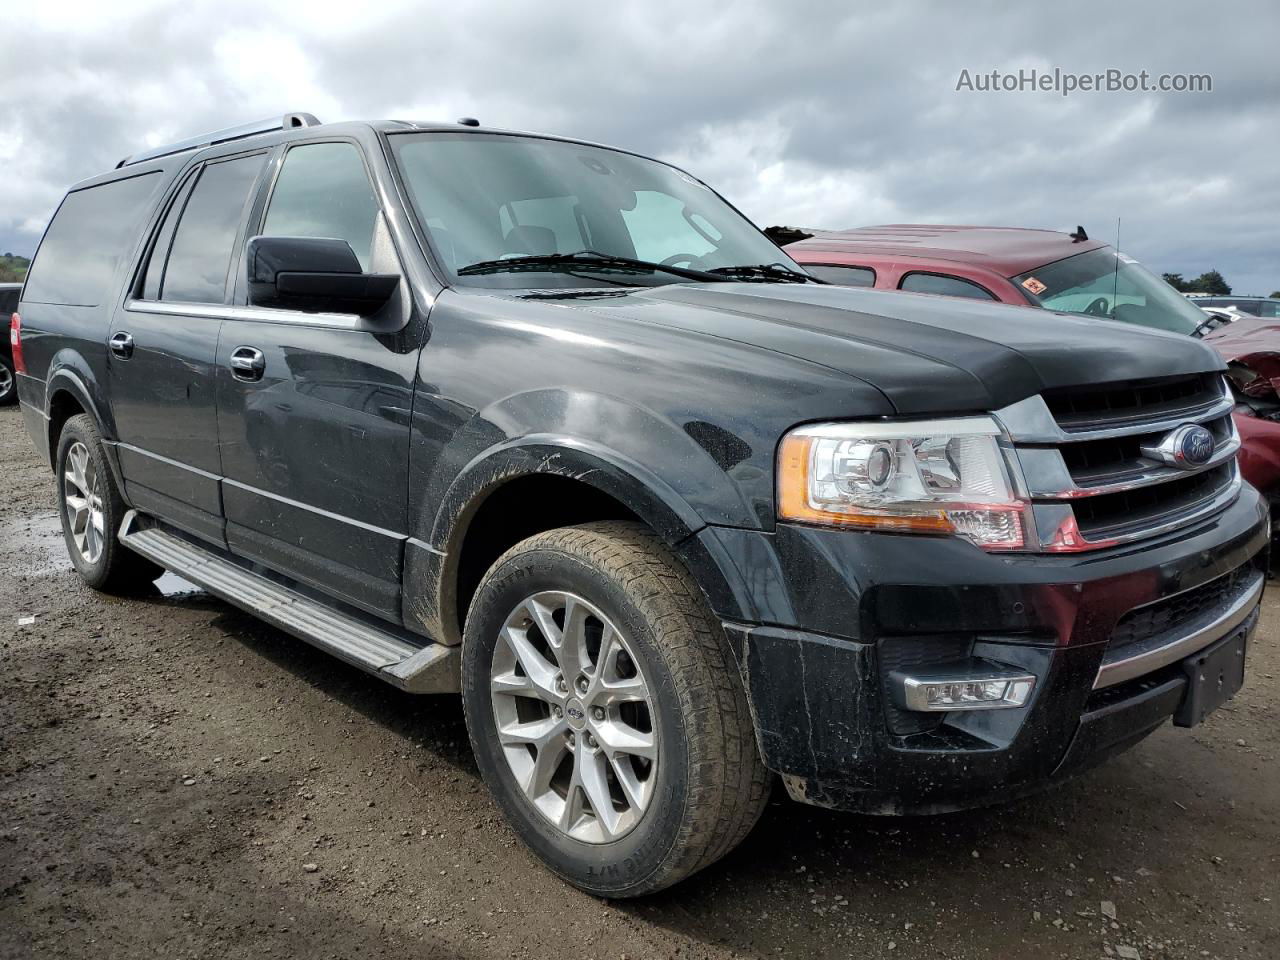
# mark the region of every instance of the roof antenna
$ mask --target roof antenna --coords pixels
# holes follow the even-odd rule
[[[1077,243],[1087,241],[1089,238],[1083,226],[1078,225],[1074,233],[1069,234],[1074,243]]]
[[[1115,267],[1113,277],[1113,295],[1111,307],[1111,316],[1114,317],[1118,298],[1118,272],[1121,260],[1120,247],[1120,227],[1121,219],[1117,217],[1115,253]]]

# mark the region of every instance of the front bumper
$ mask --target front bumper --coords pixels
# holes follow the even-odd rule
[[[753,582],[756,623],[725,622],[742,670],[765,763],[782,775],[793,797],[821,805],[877,813],[939,812],[1012,799],[1080,770],[1144,737],[1176,712],[1188,683],[1181,660],[1197,650],[1168,644],[1200,631],[1190,647],[1208,646],[1234,630],[1252,634],[1269,541],[1267,504],[1247,485],[1234,504],[1207,523],[1128,548],[1057,557],[987,554],[958,539],[859,533],[780,525],[772,535],[710,527],[701,535],[709,553]],[[1026,706],[973,712],[923,713],[905,710],[893,695],[890,673],[956,659],[989,663],[1035,675],[1036,687]],[[1147,607],[1163,612],[1162,630],[1118,651],[1111,640],[1126,613]],[[1194,624],[1167,598],[1204,596],[1229,582],[1234,592],[1218,607],[1196,610]],[[1163,651],[1134,670],[1133,652]]]

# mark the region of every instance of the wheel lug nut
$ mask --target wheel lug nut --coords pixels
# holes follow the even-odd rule
[[[603,721],[605,717],[605,712],[603,708],[599,707],[595,707],[592,712],[593,718],[597,721]]]
[[[567,735],[567,741],[570,746],[573,746],[575,743],[575,736],[573,732],[569,732]]]
[[[563,709],[559,706],[555,706],[553,709],[553,713],[556,719],[560,719],[563,715]]]
[[[580,693],[586,693],[589,687],[589,682],[585,676],[579,678],[577,682],[577,688]]]
[[[597,742],[595,738],[591,735],[587,735],[586,740],[588,747],[595,749],[597,746]]]
[[[555,684],[557,691],[561,693],[567,692],[567,685],[563,677],[557,677]]]

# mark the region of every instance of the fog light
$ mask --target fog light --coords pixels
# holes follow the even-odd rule
[[[898,675],[903,705],[909,710],[934,712],[1010,708],[1021,707],[1027,703],[1037,681],[1033,675],[998,671],[961,671],[926,675]]]

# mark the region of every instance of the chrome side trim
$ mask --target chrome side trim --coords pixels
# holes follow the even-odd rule
[[[1260,601],[1265,584],[1265,575],[1259,571],[1252,584],[1224,611],[1215,615],[1209,614],[1169,632],[1169,639],[1130,656],[1104,662],[1099,669],[1093,688],[1103,689],[1138,677],[1186,657],[1229,633],[1246,620]],[[1166,597],[1154,602],[1170,599]]]
[[[39,407],[25,400],[19,399],[20,406],[29,409],[47,421],[50,419],[49,414]]]
[[[1223,379],[1221,396],[1211,403],[1153,419],[1132,418],[1116,425],[1092,429],[1070,430],[1062,428],[1054,418],[1042,396],[1038,394],[995,411],[994,416],[1017,443],[1046,444],[1060,444],[1166,431],[1186,423],[1201,423],[1224,416],[1234,410],[1235,402]]]
[[[352,526],[388,538],[402,541],[407,539],[405,534],[384,528],[308,504],[238,481],[223,476],[220,482],[240,490],[298,509]]]
[[[187,464],[152,452],[125,442],[112,440],[103,440],[104,444],[134,453],[198,475],[206,479],[217,481],[223,479],[218,475]]]
[[[362,318],[355,314],[315,313],[250,306],[236,306],[196,303],[187,304],[129,299],[125,304],[126,311],[171,316],[197,317],[209,319],[238,320],[312,326],[350,330],[364,329]]]

